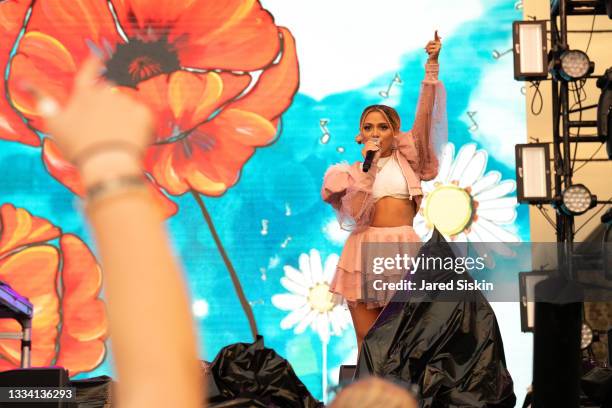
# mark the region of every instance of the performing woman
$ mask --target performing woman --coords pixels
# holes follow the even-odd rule
[[[399,115],[393,108],[383,105],[373,105],[366,108],[361,115],[360,132],[355,141],[365,144],[361,154],[365,157],[368,151],[375,151],[370,170],[364,173],[361,163],[333,165],[326,172],[322,189],[323,200],[331,204],[338,214],[342,227],[352,231],[343,249],[330,290],[346,299],[354,324],[359,350],[365,336],[390,298],[389,292],[372,290],[362,286],[371,284],[371,278],[365,278],[362,266],[362,243],[398,242],[419,242],[419,238],[411,226],[423,197],[420,181],[434,179],[438,172],[437,147],[446,141],[445,95],[443,85],[438,79],[438,56],[442,45],[436,31],[434,40],[429,42],[425,48],[429,56],[425,67],[426,73],[412,130],[401,133]],[[374,299],[370,296],[364,296],[365,289],[374,294]]]

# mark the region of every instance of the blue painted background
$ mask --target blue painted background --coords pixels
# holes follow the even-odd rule
[[[328,166],[343,160],[359,160],[359,149],[353,140],[362,108],[368,104],[386,102],[375,94],[357,89],[330,95],[319,101],[299,92],[282,120],[282,133],[275,144],[259,150],[243,169],[240,182],[220,198],[204,198],[226,249],[241,279],[267,346],[275,349],[292,363],[297,373],[316,397],[321,397],[322,347],[317,333],[309,330],[298,336],[280,329],[279,323],[286,313],[273,306],[270,299],[274,294],[287,292],[280,284],[284,264],[296,267],[299,255],[315,247],[324,258],[331,253],[340,253],[342,247],[321,231],[333,216],[332,210],[320,200],[319,191],[323,175]],[[489,152],[487,170],[498,170],[504,179],[514,179],[514,163],[499,157],[490,138],[470,132],[466,111],[479,111],[472,101],[474,91],[481,85],[489,71],[503,65],[508,73],[507,81],[489,92],[509,92],[516,105],[507,107],[508,115],[514,115],[516,143],[525,140],[525,116],[516,117],[516,106],[524,107],[524,97],[520,92],[520,84],[512,81],[512,54],[497,60],[492,57],[492,49],[504,50],[510,46],[512,20],[522,18],[511,1],[495,1],[483,3],[484,12],[478,19],[466,22],[450,36],[444,38],[444,50],[441,59],[441,80],[446,84],[448,99],[449,139],[457,148],[470,141]],[[235,295],[231,282],[206,225],[193,198],[186,195],[176,199],[180,210],[167,224],[176,254],[181,258],[194,300],[203,300],[209,305],[208,314],[196,319],[200,332],[203,358],[212,360],[220,348],[234,342],[251,340],[247,322]],[[49,220],[64,230],[79,235],[89,244],[93,243],[79,212],[76,197],[45,172],[39,149],[0,140],[0,201],[13,203]],[[392,88],[394,106],[399,110],[406,128],[412,121],[425,59],[422,51],[405,53],[398,72],[404,82],[400,90]],[[341,337],[332,337],[328,350],[329,376],[354,351],[355,337],[350,327]],[[529,240],[528,208],[519,207],[514,230],[522,240]],[[526,360],[513,371],[518,388],[529,384],[530,361]],[[525,349],[530,340],[518,334],[520,327],[515,327],[516,337],[504,336],[508,356],[514,347]],[[385,89],[395,71],[373,78],[368,88]],[[323,117],[329,120],[330,142],[322,145],[319,122]],[[80,377],[113,373],[108,357],[99,368]],[[261,234],[263,218],[269,221],[267,236]],[[290,206],[291,216],[286,215],[285,202]],[[291,237],[285,248],[280,247],[287,237]],[[265,278],[260,268],[265,268]]]

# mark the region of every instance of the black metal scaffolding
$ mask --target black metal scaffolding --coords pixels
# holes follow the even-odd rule
[[[571,136],[570,129],[590,128],[597,129],[597,120],[570,120],[570,114],[594,108],[598,105],[591,105],[570,110],[569,91],[569,83],[560,79],[553,75],[552,81],[553,156],[554,160],[554,197],[560,197],[563,191],[572,185],[572,179],[573,175],[570,148],[572,143],[601,143],[601,139],[596,136]],[[568,40],[568,28],[567,21],[569,16],[606,14],[605,2],[599,0],[552,0],[550,21],[551,29],[551,48],[553,55],[558,55],[564,50],[569,49]],[[556,236],[558,242],[573,243],[575,233],[574,216],[556,211]],[[599,77],[591,75],[584,78],[588,80],[595,80]],[[605,203],[603,200],[597,203]]]
[[[581,354],[580,345],[583,304],[578,302],[562,304],[536,302],[535,313],[534,348],[533,403],[534,408],[553,406],[580,407]],[[596,104],[575,109],[570,108],[570,83],[552,75],[552,116],[554,172],[554,197],[558,200],[564,191],[572,185],[573,171],[572,167],[571,146],[575,143],[583,143],[602,142],[598,137],[588,136],[571,136],[570,129],[597,128],[597,122],[592,120],[570,120],[570,114],[596,108]],[[576,15],[588,15],[607,14],[604,1],[582,0],[551,0],[551,55],[555,60],[564,51],[570,49],[568,42],[568,17]],[[570,282],[559,287],[570,287],[573,275],[572,258],[575,231],[574,216],[556,210],[556,240],[565,248],[558,257],[558,270],[566,275],[561,277],[560,281]],[[597,79],[597,76],[588,75],[585,80]]]

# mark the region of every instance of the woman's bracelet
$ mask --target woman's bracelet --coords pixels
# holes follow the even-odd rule
[[[427,81],[436,81],[438,78],[439,68],[439,64],[436,62],[430,62],[428,61],[425,65],[425,74],[426,72],[425,79]]]
[[[80,168],[89,159],[96,156],[96,155],[111,152],[123,152],[133,156],[140,161],[142,154],[140,149],[132,143],[124,141],[111,140],[103,142],[96,143],[80,151],[73,157],[70,160],[74,165]]]
[[[120,176],[100,181],[94,184],[86,189],[85,206],[89,207],[95,203],[105,198],[128,192],[147,189],[147,184],[144,175],[140,174],[127,174]]]

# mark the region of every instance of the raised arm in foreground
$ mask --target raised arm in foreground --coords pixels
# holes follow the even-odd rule
[[[93,228],[103,267],[113,354],[119,382],[117,403],[119,407],[202,407],[203,383],[201,379],[194,329],[185,284],[176,261],[171,252],[161,215],[144,182],[141,167],[140,156],[150,141],[151,115],[147,109],[97,79],[102,65],[93,58],[84,65],[76,80],[71,98],[61,112],[54,101],[39,95],[39,111],[46,119],[46,126],[65,156],[77,165],[87,192],[86,214]]]

